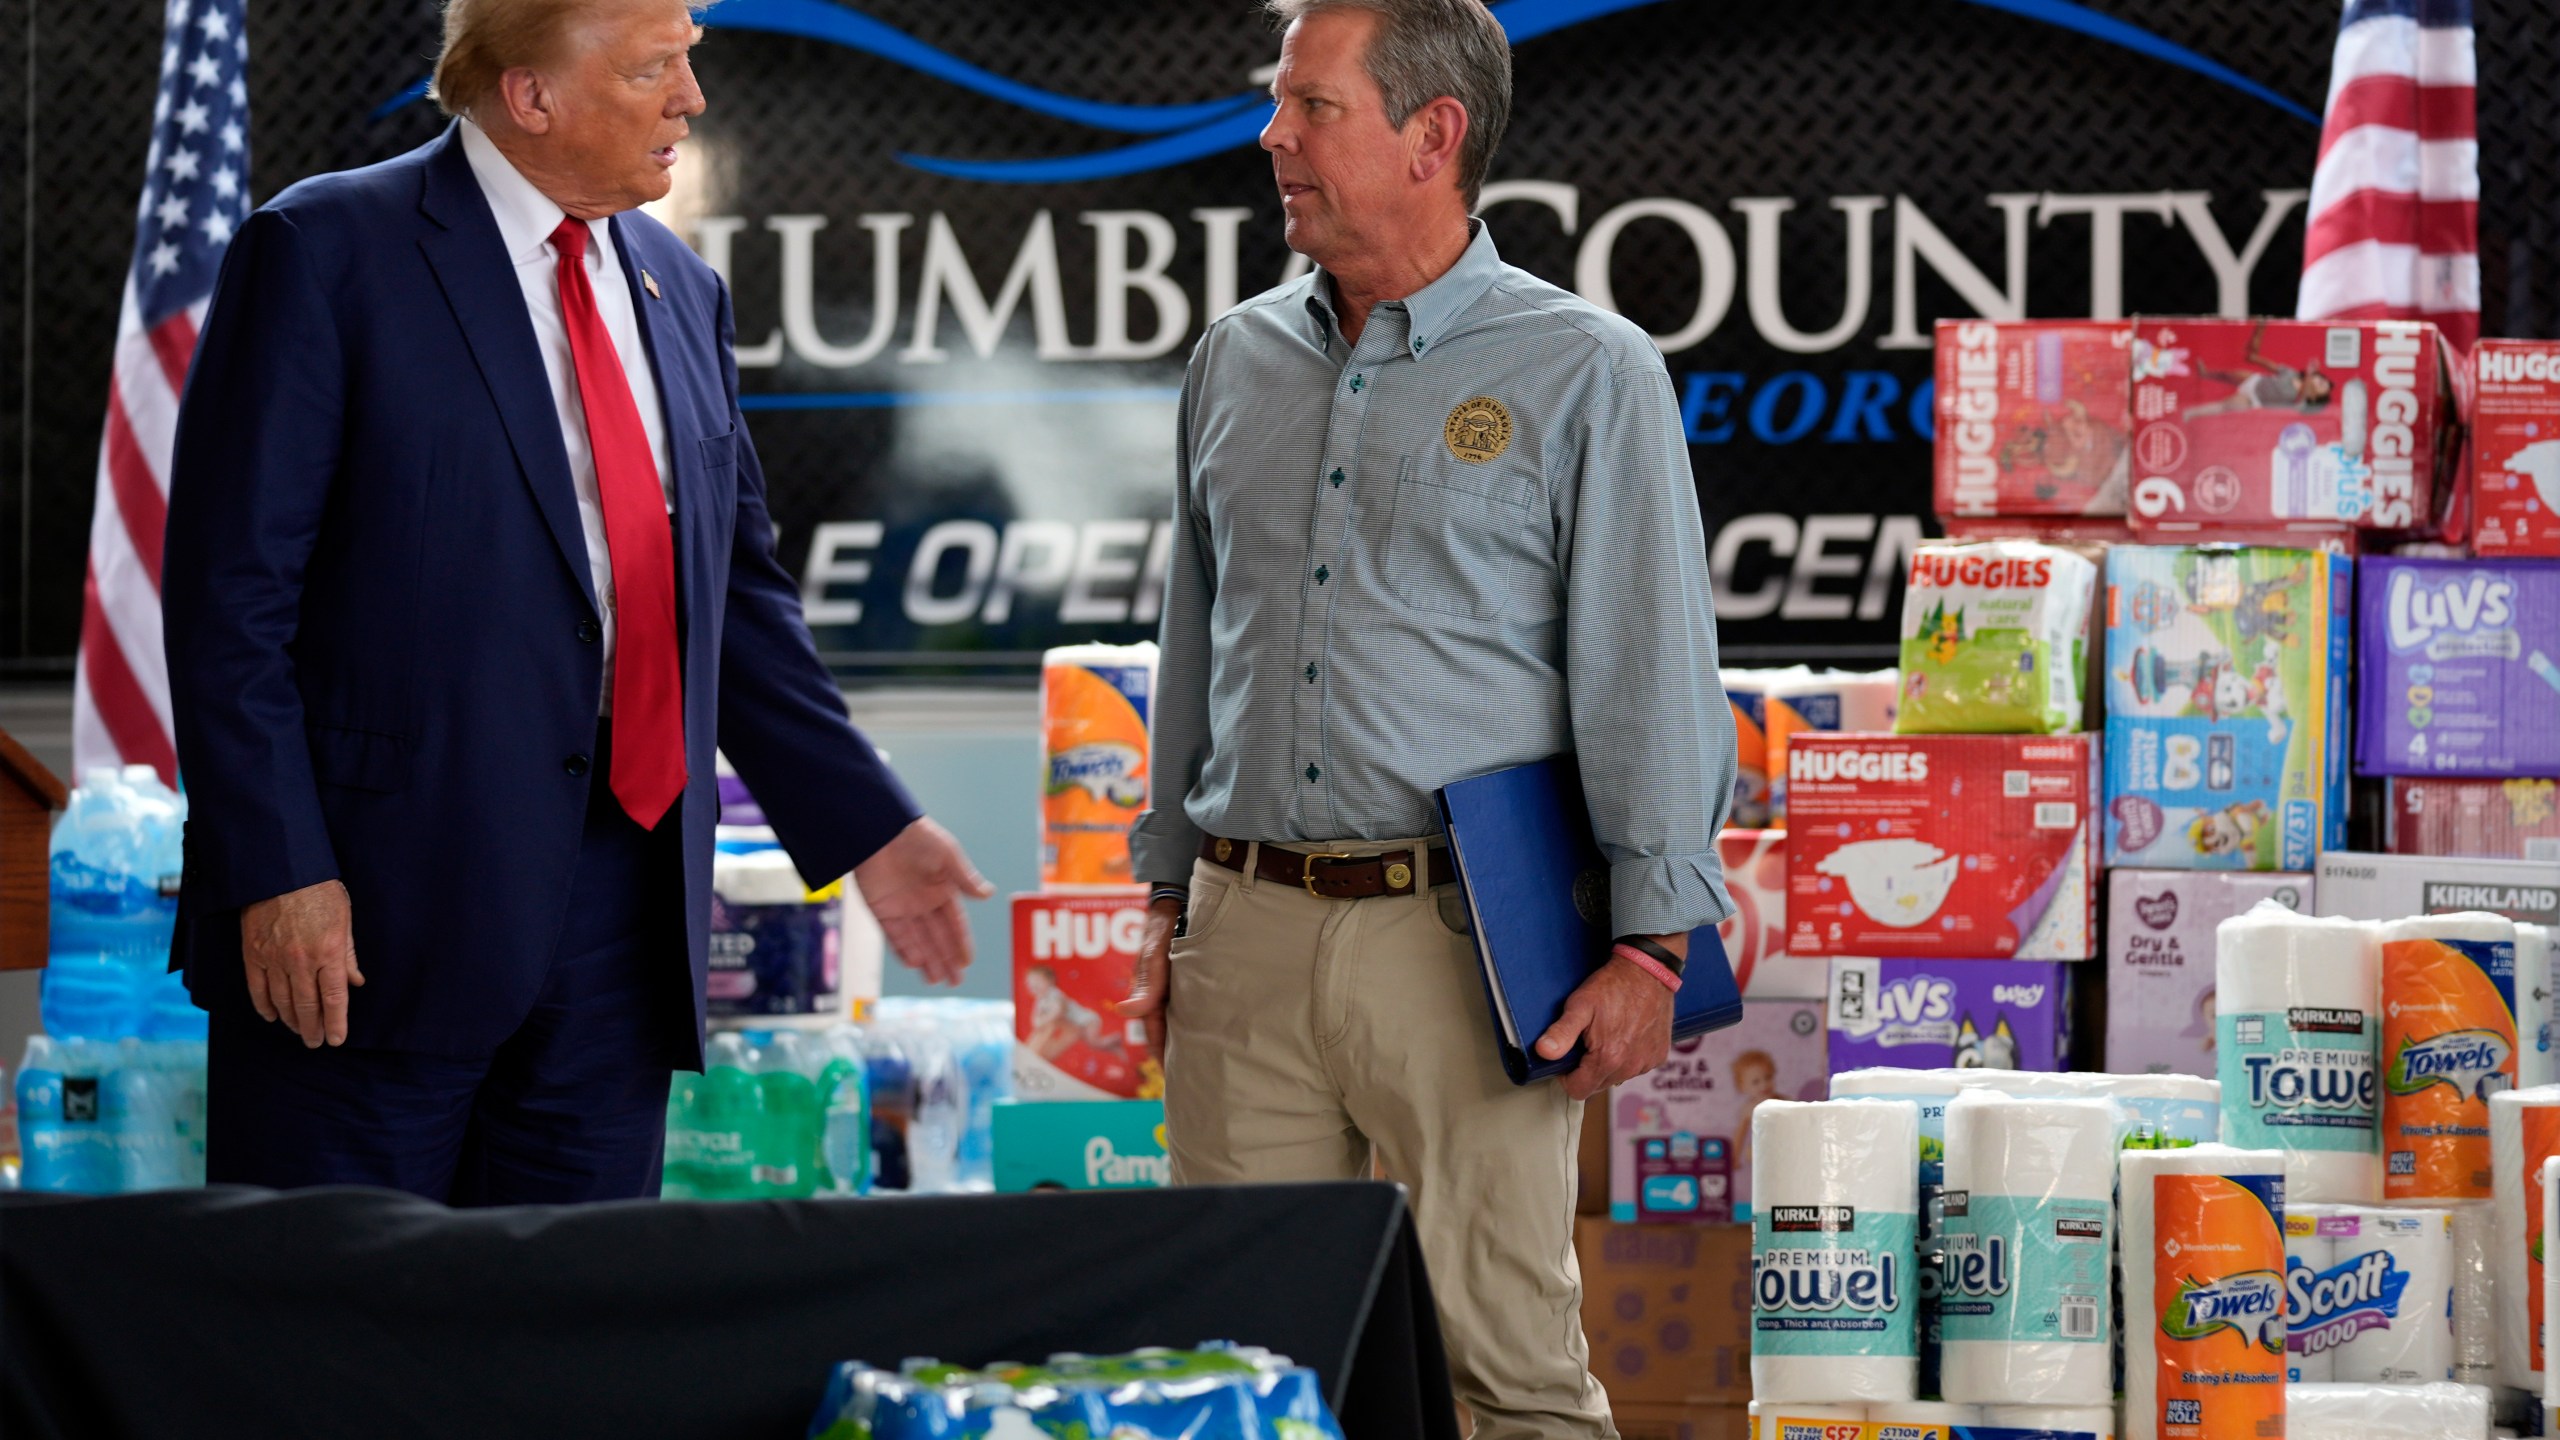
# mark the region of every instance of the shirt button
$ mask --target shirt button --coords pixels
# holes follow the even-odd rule
[[[1314,573],[1316,581],[1321,587],[1329,580],[1329,568],[1320,565]]]
[[[1351,377],[1349,387],[1356,395],[1364,388],[1365,378],[1363,374],[1356,374]]]
[[[1417,335],[1412,342],[1412,349],[1418,355],[1425,349],[1425,338]]]
[[[564,761],[564,771],[573,778],[583,777],[588,774],[590,767],[589,757],[584,754],[570,754]]]
[[[1338,488],[1345,483],[1346,476],[1342,469],[1336,468],[1330,474],[1328,478],[1333,487]]]
[[[601,631],[600,626],[594,621],[580,622],[576,632],[577,639],[583,643],[595,643],[600,639]]]
[[[1314,683],[1318,677],[1318,667],[1311,663],[1305,668],[1305,678],[1310,683]]]
[[[1317,781],[1320,777],[1321,771],[1317,766],[1311,764],[1305,771],[1306,778],[1312,783]]]

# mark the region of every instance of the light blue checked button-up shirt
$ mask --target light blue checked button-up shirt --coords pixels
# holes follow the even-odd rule
[[[1251,300],[1213,323],[1193,354],[1180,403],[1175,534],[1152,730],[1156,804],[1131,836],[1138,878],[1183,883],[1205,834],[1282,844],[1423,837],[1439,830],[1432,793],[1448,781],[1574,751],[1611,877],[1614,933],[1678,934],[1731,913],[1714,841],[1728,810],[1737,761],[1731,715],[1721,691],[1705,547],[1678,406],[1661,356],[1640,328],[1501,261],[1482,224],[1454,268],[1408,299],[1375,307],[1355,347],[1341,336],[1322,270]]]

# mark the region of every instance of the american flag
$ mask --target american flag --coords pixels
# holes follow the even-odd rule
[[[222,255],[235,229],[249,214],[245,0],[168,0],[154,118],[137,221],[135,247],[122,302],[96,485],[74,703],[74,767],[149,762],[173,785],[176,777],[159,589],[169,470],[179,398]]]
[[[2475,44],[2471,0],[2345,0],[2309,207],[2298,312],[2299,318],[2421,318],[2434,321],[2455,344],[2468,348],[2479,334],[2480,290],[2477,231],[2478,163]]]

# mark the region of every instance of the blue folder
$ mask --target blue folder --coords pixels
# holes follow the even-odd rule
[[[1535,1055],[1530,1047],[1561,1015],[1568,996],[1608,957],[1614,941],[1608,892],[1609,868],[1594,838],[1574,757],[1568,755],[1452,783],[1436,795],[1472,929],[1504,1068],[1516,1085],[1570,1072],[1581,1061],[1583,1046],[1554,1061]],[[1673,1034],[1676,1040],[1732,1025],[1741,1017],[1741,1000],[1718,931],[1709,925],[1691,932],[1682,985],[1675,996]]]

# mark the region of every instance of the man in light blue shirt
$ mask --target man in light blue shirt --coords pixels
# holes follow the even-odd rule
[[[1731,913],[1715,848],[1736,770],[1732,721],[1720,689],[1702,529],[1676,400],[1661,356],[1639,327],[1503,263],[1471,207],[1508,112],[1509,49],[1480,0],[1269,0],[1287,29],[1266,133],[1292,245],[1319,268],[1222,316],[1194,351],[1179,415],[1175,541],[1153,732],[1155,803],[1132,835],[1136,875],[1157,887],[1138,979],[1123,1013],[1144,1018],[1166,1067],[1169,1144],[1178,1183],[1299,1180],[1366,1174],[1373,1154],[1411,1190],[1460,1392],[1485,1436],[1607,1436],[1606,1398],[1588,1375],[1570,1233],[1580,1100],[1662,1062],[1687,933]],[[1589,977],[1538,1049],[1588,1054],[1559,1085],[1508,1084],[1432,807],[1440,784],[1573,751],[1610,873],[1617,955]]]

